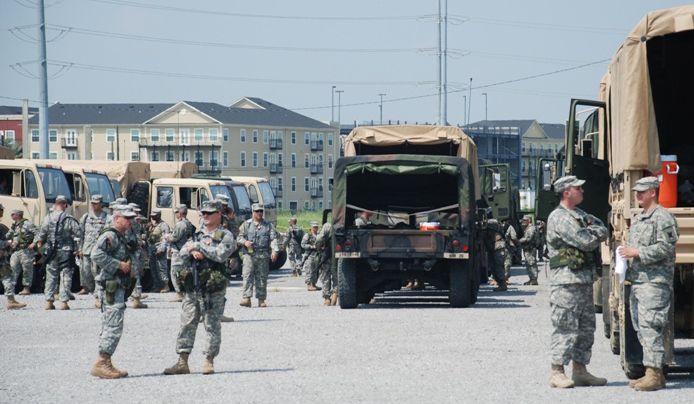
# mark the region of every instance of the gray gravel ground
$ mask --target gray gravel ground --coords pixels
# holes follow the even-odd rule
[[[410,303],[384,296],[376,304],[349,311],[323,306],[320,292],[306,292],[301,280],[285,270],[272,273],[267,309],[239,307],[240,291],[237,281],[228,290],[227,314],[235,316],[237,322],[223,324],[222,350],[216,361],[216,375],[201,376],[201,346],[207,340],[201,326],[191,361],[191,376],[162,376],[163,369],[176,361],[175,340],[179,324],[179,304],[168,302],[172,295],[149,294],[149,310],[126,310],[124,335],[113,359],[115,365],[131,372],[128,378],[114,381],[98,380],[88,374],[95,357],[100,324],[98,311],[93,308],[91,298],[78,297],[70,311],[44,311],[40,294],[21,298],[30,308],[11,312],[0,309],[0,402],[222,402],[371,403],[394,402],[568,402],[595,403],[647,402],[694,403],[694,381],[690,378],[670,379],[667,390],[651,393],[638,393],[629,388],[618,362],[598,328],[591,371],[610,380],[606,388],[549,389],[549,313],[547,281],[542,273],[539,287],[519,286],[526,279],[521,268],[515,268],[509,293],[495,294],[485,285],[475,306],[467,309],[449,309],[444,297],[429,291],[435,302],[423,302],[416,298]]]

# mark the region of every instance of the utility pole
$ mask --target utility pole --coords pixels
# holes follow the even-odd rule
[[[49,155],[49,151],[48,130],[49,126],[48,111],[48,97],[47,74],[47,65],[45,23],[44,0],[39,0],[37,5],[38,13],[38,30],[39,52],[39,73],[40,81],[39,85],[40,93],[39,99],[40,103],[39,108],[39,125],[40,155],[40,159],[48,159]]]
[[[469,80],[469,93],[468,97],[469,103],[468,102],[467,120],[467,125],[469,125],[471,105],[472,101],[471,93],[472,89],[472,76]]]
[[[345,91],[343,90],[336,90],[336,92],[338,95],[338,113],[337,117],[338,127],[341,121],[341,94]]]
[[[442,124],[443,117],[442,116],[443,103],[442,98],[442,88],[443,90],[442,81],[442,19],[442,0],[438,0],[438,9],[437,28],[438,32],[437,67],[437,84],[438,106],[438,118],[437,120],[439,124]]]
[[[485,97],[485,121],[488,121],[488,95],[486,92],[481,94]]]
[[[380,114],[380,125],[384,124],[383,123],[383,97],[388,94],[382,93],[379,94],[380,100],[379,106]]]
[[[467,114],[467,96],[465,95],[463,95],[464,108],[463,109],[463,121],[462,119],[463,126],[467,126],[467,120],[466,122]]]
[[[442,71],[443,81],[443,99],[442,103],[443,107],[442,116],[442,120],[441,125],[448,125],[447,114],[447,51],[447,6],[448,0],[443,0],[444,2],[443,32],[443,61],[442,65],[443,73]]]
[[[331,95],[331,124],[335,121],[334,108],[334,98],[336,87],[335,85],[332,86]]]

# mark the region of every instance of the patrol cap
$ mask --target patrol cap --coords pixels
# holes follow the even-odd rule
[[[564,176],[558,179],[554,183],[554,188],[557,193],[563,192],[565,190],[570,187],[574,187],[582,186],[585,182],[585,180],[579,179],[575,176],[571,175],[569,176]]]
[[[532,221],[532,217],[529,215],[524,215],[522,218],[523,221],[527,221],[531,222]]]
[[[319,223],[316,221],[311,221],[310,224],[311,227],[319,227]]]
[[[252,211],[264,211],[264,207],[263,205],[258,203],[254,203],[252,206]]]
[[[129,203],[128,206],[135,212],[140,212],[141,210],[138,204],[134,203]]]
[[[92,195],[90,201],[92,203],[97,203],[101,204],[103,201],[102,195],[98,194],[94,194],[96,195]]]
[[[179,204],[178,206],[177,204],[175,211],[178,212],[182,212],[180,211],[187,212],[188,206],[184,204]]]
[[[63,195],[57,195],[55,201],[55,203],[60,203],[60,202],[68,204],[67,203],[67,198]]]
[[[19,209],[13,209],[11,212],[11,214],[16,214],[24,216],[23,215],[23,210]],[[0,206],[2,206],[1,204]]]
[[[218,201],[214,200],[212,201],[207,201],[203,202],[202,209],[201,207],[200,212],[214,213],[220,210],[221,208],[221,203]]]
[[[645,177],[638,180],[632,190],[639,192],[645,191],[652,188],[655,189],[659,188],[659,181],[657,177],[653,176],[648,176],[650,177]]]
[[[118,197],[120,198],[116,198],[116,200],[114,202],[118,205],[126,205],[128,204],[127,199],[123,197]]]
[[[227,195],[221,194],[216,194],[215,197],[215,199],[220,201],[223,205],[228,205],[230,199]]]
[[[127,205],[115,205],[113,208],[113,216],[122,216],[131,219],[137,216],[137,214],[133,211],[131,207]]]
[[[150,216],[161,216],[161,211],[159,210],[153,210],[150,214]]]

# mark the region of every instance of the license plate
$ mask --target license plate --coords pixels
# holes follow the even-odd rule
[[[361,257],[361,253],[359,252],[336,252],[335,254],[335,258],[359,258]]]
[[[462,252],[460,253],[453,253],[445,252],[443,255],[444,258],[451,259],[468,259],[469,257],[469,253]]]

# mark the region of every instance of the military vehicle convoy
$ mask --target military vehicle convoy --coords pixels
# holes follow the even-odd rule
[[[565,160],[544,162],[537,211],[539,216],[547,215],[551,206],[551,180],[561,175],[571,174],[588,180],[584,186],[585,199],[582,208],[603,219],[609,224],[610,238],[602,247],[603,272],[600,286],[605,335],[610,339],[613,352],[620,355],[621,365],[628,377],[635,378],[643,374],[642,350],[631,322],[629,303],[631,284],[627,281],[621,285],[615,271],[614,252],[617,246],[626,244],[632,218],[641,211],[631,190],[638,179],[655,174],[668,183],[668,187],[661,185],[660,201],[677,219],[680,235],[676,248],[676,264],[674,276],[674,303],[671,311],[669,328],[666,332],[666,359],[670,366],[668,372],[690,371],[694,369],[682,366],[686,359],[675,346],[674,337],[694,338],[694,195],[691,188],[694,183],[694,143],[691,138],[690,116],[694,108],[694,20],[694,5],[650,12],[641,20],[615,54],[600,84],[600,101],[572,100],[565,147]]]

